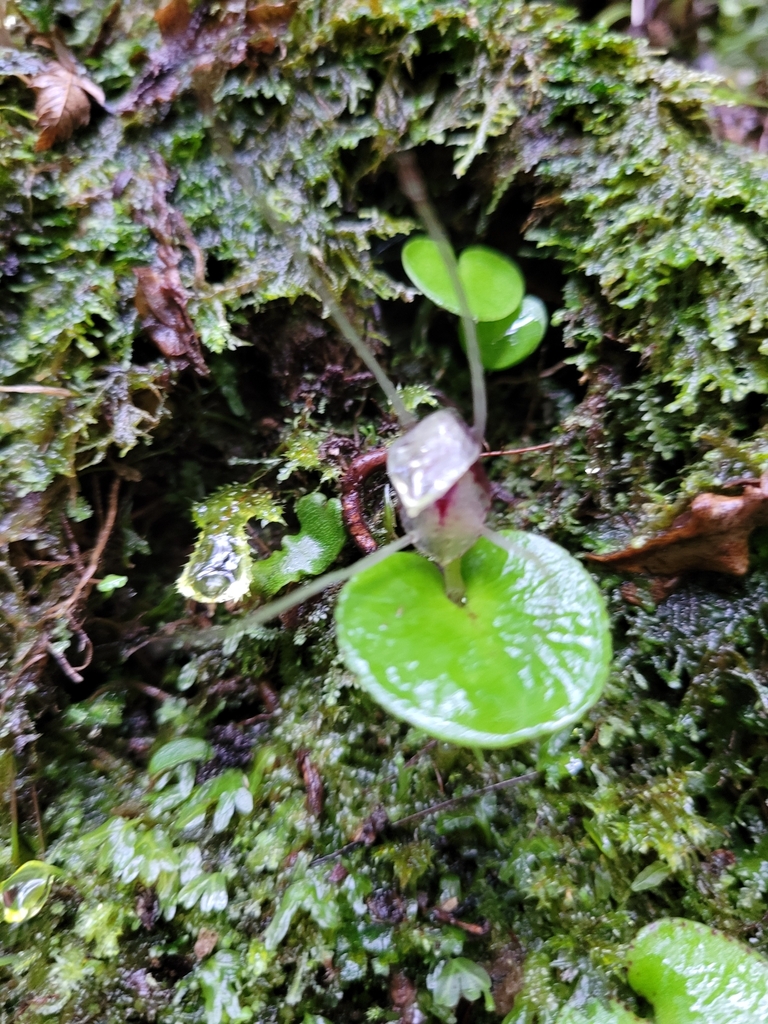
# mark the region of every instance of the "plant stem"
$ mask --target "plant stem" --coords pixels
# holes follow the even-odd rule
[[[447,564],[443,569],[446,589],[446,593],[450,600],[457,604],[461,605],[464,601],[466,589],[461,570],[461,558],[457,558]]]

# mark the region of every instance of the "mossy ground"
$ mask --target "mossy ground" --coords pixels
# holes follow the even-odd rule
[[[0,119],[3,383],[65,390],[5,393],[0,413],[3,564],[2,829],[4,870],[42,850],[63,872],[40,915],[0,931],[0,1021],[165,1022],[417,1020],[401,1000],[410,980],[426,1019],[448,1019],[427,982],[439,961],[462,955],[489,968],[508,1024],[547,1024],[569,998],[616,994],[638,1009],[624,978],[623,951],[640,926],[664,914],[713,924],[767,952],[768,806],[767,564],[759,540],[747,578],[689,577],[661,603],[643,581],[629,593],[618,576],[597,573],[613,617],[616,659],[607,693],[582,725],[541,743],[487,756],[437,743],[382,714],[337,659],[330,593],[277,627],[201,652],[159,642],[174,621],[207,628],[211,612],[186,605],[173,586],[195,539],[190,508],[221,486],[252,481],[285,509],[319,486],[332,497],[344,462],[395,431],[382,399],[322,313],[300,266],[265,226],[212,141],[211,106],[248,174],[289,212],[298,247],[316,250],[334,287],[402,385],[428,385],[466,409],[469,383],[453,325],[410,300],[398,264],[399,242],[413,224],[388,159],[400,147],[415,147],[443,219],[458,247],[478,238],[520,257],[530,288],[559,312],[559,325],[526,365],[489,378],[492,447],[555,440],[552,449],[494,463],[491,474],[516,501],[495,504],[496,522],[540,530],[572,551],[610,548],[671,519],[688,496],[764,470],[768,449],[762,406],[768,383],[768,164],[713,139],[706,116],[720,85],[545,4],[380,1],[301,3],[289,28],[266,27],[231,4],[197,10],[184,40],[161,38],[151,7],[23,0],[11,18]],[[57,35],[105,91],[109,108],[50,152],[36,154],[31,93],[14,74],[36,74],[48,57],[32,37]],[[135,267],[157,267],[162,223],[177,225],[169,239],[211,374],[203,378],[161,357],[134,310]],[[209,739],[214,757],[159,789],[145,771],[151,750],[183,736]],[[432,805],[532,771],[534,777],[401,827],[384,826]],[[168,210],[181,215],[206,259],[206,281],[195,275],[194,249]],[[129,580],[106,594],[93,585],[109,573]],[[382,491],[371,484],[369,514],[382,516]],[[179,829],[180,806],[198,816],[196,828]],[[279,525],[260,531],[263,545],[278,547]],[[371,842],[316,864],[357,837]],[[99,536],[104,553],[81,590]],[[495,1019],[476,1001],[474,1020]]]

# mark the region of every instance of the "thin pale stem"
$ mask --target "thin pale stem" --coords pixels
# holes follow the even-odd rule
[[[493,451],[482,452],[479,458],[484,458],[506,456],[513,456],[535,451],[548,449],[554,447],[555,442],[545,443],[521,448]]]
[[[343,583],[413,543],[413,535],[408,534],[358,560],[351,565],[325,574],[282,597],[242,617],[227,627],[214,627],[193,634],[186,631],[172,638],[171,643],[172,648],[205,648],[241,635],[250,628],[264,624],[306,601],[329,587]]]
[[[326,589],[347,581],[353,577],[413,543],[413,535],[407,534],[358,560],[350,566],[329,572],[247,615],[238,621],[233,627],[238,633],[243,625],[259,625],[275,618]]]
[[[484,374],[477,337],[476,327],[470,311],[465,290],[460,279],[457,260],[450,243],[429,200],[423,180],[412,154],[405,153],[398,156],[401,187],[416,209],[423,222],[429,236],[439,249],[458,299],[470,370],[475,434],[479,442],[484,438],[487,420],[487,401]]]
[[[283,240],[294,258],[302,267],[311,281],[313,287],[331,315],[339,329],[358,356],[372,374],[384,393],[402,426],[407,429],[417,423],[417,417],[407,410],[397,389],[390,380],[367,344],[346,315],[337,299],[321,274],[312,264],[309,258],[291,240],[286,226],[269,206],[266,200],[258,191],[252,177],[236,159],[232,146],[224,128],[221,124],[214,122],[213,135],[220,152],[241,186],[269,225],[272,231]]]
[[[466,589],[461,570],[461,558],[457,558],[443,567],[446,592],[449,599],[457,604],[461,604],[465,596]]]

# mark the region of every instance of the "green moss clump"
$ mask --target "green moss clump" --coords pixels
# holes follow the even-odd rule
[[[204,644],[210,621],[235,622],[237,609],[186,608],[174,585],[195,541],[190,509],[256,485],[275,497],[257,516],[268,521],[320,486],[330,500],[348,460],[395,433],[381,398],[322,313],[303,265],[266,226],[213,139],[211,102],[240,166],[271,199],[415,405],[443,392],[466,408],[469,393],[461,347],[397,277],[398,239],[414,227],[388,160],[397,149],[414,146],[457,249],[480,240],[521,258],[530,288],[562,311],[533,368],[489,383],[493,447],[556,438],[554,447],[492,470],[518,502],[497,512],[500,526],[536,527],[571,549],[611,546],[676,514],[687,495],[764,469],[768,450],[760,408],[768,383],[766,347],[768,173],[760,160],[712,139],[706,110],[721,97],[717,82],[654,57],[638,42],[577,22],[569,11],[536,3],[309,2],[254,41],[234,8],[194,11],[188,45],[163,42],[149,7],[25,2],[19,6],[38,33],[58,26],[83,72],[105,87],[109,107],[48,153],[36,153],[32,94],[16,76],[37,74],[51,52],[25,45],[20,26],[0,64],[8,99],[0,113],[0,277],[3,385],[28,389],[0,395],[2,704],[0,764],[3,878],[19,860],[44,857],[63,871],[40,914],[0,930],[0,1021],[71,1024],[385,1021],[417,1005],[428,1020],[454,1013],[432,982],[462,959],[486,969],[507,1024],[550,1024],[573,994],[637,1006],[625,978],[625,948],[642,925],[661,916],[691,917],[768,949],[762,921],[768,878],[765,796],[768,723],[764,670],[768,578],[760,550],[745,581],[692,577],[660,604],[649,587],[602,575],[618,652],[609,690],[584,723],[545,742],[482,756],[428,739],[384,715],[339,665],[328,594],[281,627],[230,633],[226,647]],[[134,307],[137,268],[173,266],[210,373],[199,377],[159,352]],[[163,744],[192,739],[213,756],[150,776],[145,765]],[[266,558],[280,543],[269,522],[248,538]],[[375,530],[385,503],[373,477],[363,499]],[[198,629],[200,648],[172,647],[180,624]],[[125,587],[99,592],[104,575],[128,576]],[[478,997],[472,1011],[479,1021],[496,1019]],[[519,785],[488,791],[496,782],[534,773]],[[439,814],[412,815],[455,797]]]

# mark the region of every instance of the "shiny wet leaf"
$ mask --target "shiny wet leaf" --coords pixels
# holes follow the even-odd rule
[[[328,499],[318,491],[300,499],[296,504],[295,509],[301,528],[298,534],[284,536],[281,550],[273,552],[268,558],[254,564],[252,580],[256,589],[267,596],[272,596],[289,583],[298,581],[307,576],[318,575],[326,570],[337,557],[344,543],[345,535],[342,519],[341,504],[338,499]]]
[[[465,249],[458,258],[459,274],[473,318],[478,322],[498,321],[510,315],[520,306],[524,290],[524,280],[518,265],[502,253],[488,247],[476,245]],[[437,245],[424,235],[410,239],[403,247],[402,262],[406,273],[419,290],[437,305],[455,314],[460,314],[460,305],[449,274]]]
[[[461,561],[466,590],[466,603],[461,607],[447,598],[442,575],[436,565],[413,553],[398,553],[352,579],[341,592],[336,612],[339,646],[347,666],[357,674],[363,687],[389,712],[442,739],[466,745],[503,747],[548,733],[575,721],[599,698],[607,677],[611,654],[608,620],[602,597],[587,572],[567,552],[543,538],[512,531],[504,535],[516,545],[513,554],[481,538]]]
[[[766,1024],[768,1020],[768,961],[746,946],[697,922],[676,918],[666,918],[645,927],[638,934],[629,956],[629,983],[654,1006],[656,1024]]]

